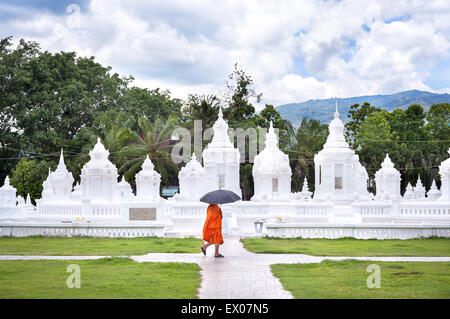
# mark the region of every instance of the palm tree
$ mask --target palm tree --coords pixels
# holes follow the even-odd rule
[[[161,174],[162,183],[167,185],[175,179],[179,169],[177,165],[171,160],[171,150],[172,146],[171,135],[176,126],[177,122],[175,118],[171,117],[165,122],[158,118],[154,123],[150,122],[148,118],[141,116],[138,120],[138,125],[140,129],[140,133],[134,131],[128,128],[121,133],[129,138],[130,143],[122,148],[120,153],[124,161],[119,170],[119,174],[124,174],[127,180],[134,182],[134,176],[140,169],[147,155],[149,156],[155,166],[155,170]]]

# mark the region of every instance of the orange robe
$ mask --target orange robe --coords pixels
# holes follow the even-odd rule
[[[216,244],[223,244],[223,239],[221,231],[222,229],[222,212],[219,206],[215,204],[210,204],[207,209],[207,215],[203,229],[203,239],[209,243]]]

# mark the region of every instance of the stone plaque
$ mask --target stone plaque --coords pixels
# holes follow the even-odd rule
[[[129,220],[156,220],[156,208],[130,208],[129,211]]]

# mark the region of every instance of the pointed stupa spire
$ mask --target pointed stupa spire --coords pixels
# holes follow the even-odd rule
[[[57,167],[55,171],[55,174],[61,174],[65,173],[63,174],[68,173],[67,168],[64,161],[64,157],[63,148],[61,148],[61,150],[59,162]],[[50,171],[50,168],[49,169]],[[50,176],[50,173],[49,174]]]
[[[153,171],[154,169],[154,165],[150,159],[148,153],[146,157],[146,158],[143,163],[142,166],[142,170],[149,171]]]
[[[308,182],[306,177],[305,175],[304,182],[302,188],[302,192],[304,192],[309,191]]]
[[[60,159],[59,160],[59,164],[64,164],[64,161],[63,148],[61,148]]]
[[[387,152],[384,160],[382,164],[380,165],[384,168],[394,168],[394,165],[390,158],[388,153]]]
[[[335,98],[335,111],[334,116],[335,120],[337,118],[339,118],[338,106],[337,102],[337,98]]]
[[[270,121],[269,129],[267,134],[266,137],[265,145],[269,147],[277,147],[278,143],[277,136],[276,136],[272,121]]]
[[[6,176],[4,183],[4,185],[0,188],[3,190],[15,190],[15,188],[10,185],[10,183],[9,176]]]
[[[339,116],[338,108],[337,103],[337,98],[334,99],[336,104],[335,108],[334,119],[330,122],[329,127],[329,134],[326,142],[324,145],[324,150],[329,149],[340,149],[340,152],[344,151],[347,152],[353,152],[346,141],[344,135],[344,125]]]
[[[223,119],[223,115],[222,108],[223,107],[219,106],[219,111],[218,118],[214,124],[213,127],[214,134],[211,142],[208,146],[208,148],[232,148],[234,147],[233,142],[232,144],[228,135],[228,126],[227,122]]]

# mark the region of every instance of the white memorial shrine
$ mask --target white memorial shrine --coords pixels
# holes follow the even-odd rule
[[[368,175],[366,169],[360,164],[358,155],[350,148],[344,137],[344,128],[336,106],[334,117],[329,126],[329,135],[323,149],[314,157],[315,169],[315,193],[311,192],[305,177],[301,192],[291,192],[291,172],[288,156],[279,149],[277,137],[271,122],[267,135],[264,149],[255,157],[253,169],[254,185],[254,195],[250,201],[240,201],[223,206],[223,233],[253,236],[319,238],[339,238],[343,237],[388,239],[393,238],[403,239],[434,236],[450,238],[450,158],[442,162],[439,168],[441,187],[439,191],[434,179],[430,189],[426,190],[419,177],[415,185],[408,185],[404,196],[400,191],[401,175],[387,153],[380,169],[375,173],[376,195],[369,193],[367,189]],[[232,190],[241,196],[239,177],[240,154],[228,134],[228,126],[220,109],[218,119],[213,127],[214,135],[211,142],[202,153],[203,165],[193,153],[191,160],[178,173],[180,193],[167,200],[160,197],[160,176],[149,157],[143,161],[142,168],[136,175],[136,195],[123,176],[119,176],[116,166],[108,160],[109,154],[99,139],[90,153],[90,160],[82,168],[81,181],[73,186],[74,178],[65,165],[62,150],[57,169],[49,174],[43,185],[42,199],[36,199],[36,207],[32,205],[28,194],[25,199],[17,195],[7,176],[0,190],[0,236],[100,236],[113,237],[178,236],[201,235],[207,204],[200,202],[200,197],[207,192],[218,189]]]
[[[365,169],[359,162],[359,158],[349,146],[344,137],[344,125],[339,116],[337,105],[336,106],[334,118],[329,125],[329,134],[323,149],[314,158],[315,168],[316,191],[313,197],[317,200],[330,201],[337,203],[348,203],[352,202],[356,194],[357,197],[367,197],[367,181],[368,177]]]
[[[254,159],[253,171],[254,185],[254,195],[251,200],[254,201],[289,201],[291,194],[291,178],[292,172],[289,163],[288,155],[282,152],[278,146],[278,141],[271,121],[265,142],[265,147]]]

